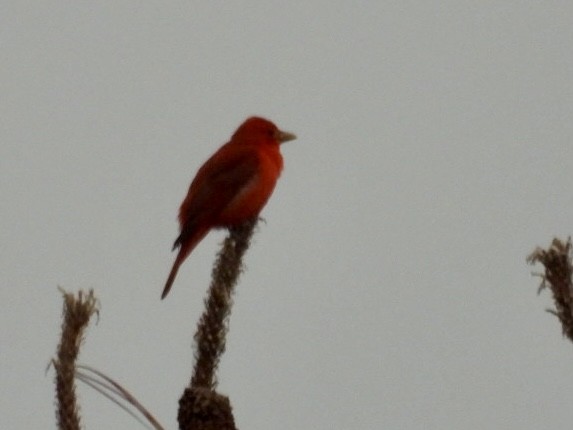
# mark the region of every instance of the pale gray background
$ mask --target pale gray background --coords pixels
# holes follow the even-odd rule
[[[551,302],[548,295],[536,296],[537,281],[524,259],[534,246],[573,233],[573,8],[570,1],[404,1],[354,2],[143,2],[139,1],[3,2],[0,8],[0,164],[1,198],[0,429],[54,428],[52,371],[44,371],[57,346],[62,301],[56,287],[95,289],[102,305],[100,324],[91,327],[80,359],[122,381],[169,428],[176,428],[177,401],[190,374],[191,339],[222,232],[210,234],[183,267],[169,298],[161,303],[159,296],[173,259],[169,249],[177,234],[176,211],[197,168],[249,114],[265,115],[300,138],[284,147],[285,169],[246,260],[249,269],[238,286],[227,351],[220,366],[220,391],[230,396],[240,429],[532,429],[569,427],[573,418],[573,349],[561,336],[557,321],[543,311]],[[86,429],[142,428],[115,406],[82,385],[80,395]]]

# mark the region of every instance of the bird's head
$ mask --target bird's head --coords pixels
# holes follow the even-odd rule
[[[297,138],[293,133],[282,131],[272,122],[266,119],[259,117],[251,117],[241,124],[232,137],[232,141],[251,142],[255,141],[258,142],[271,144],[275,145],[280,144]]]

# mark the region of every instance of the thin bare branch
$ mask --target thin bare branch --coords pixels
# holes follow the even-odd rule
[[[139,416],[121,401],[113,396],[120,396],[111,386],[93,376],[87,374],[78,370],[76,374],[76,379],[77,379],[102,395],[122,409],[140,423],[148,429],[152,429],[148,422]],[[113,395],[109,393],[113,393]]]
[[[114,380],[96,369],[86,365],[77,365],[78,369],[81,369],[91,373],[92,375],[80,372],[78,372],[78,377],[82,373],[83,377],[91,382],[93,382],[107,390],[126,402],[138,411],[149,423],[156,430],[165,430],[155,418],[130,392]],[[140,418],[135,416],[133,412],[125,405],[107,395],[101,392],[129,413],[140,421]],[[84,379],[82,382],[87,383]]]

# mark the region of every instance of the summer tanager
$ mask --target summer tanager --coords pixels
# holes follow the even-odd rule
[[[295,139],[294,134],[279,130],[275,124],[268,120],[258,117],[251,117],[241,124],[232,136],[230,141],[213,154],[199,169],[189,188],[188,192],[180,207],[179,213],[180,233],[173,245],[173,250],[180,248],[162,293],[162,299],[168,294],[181,264],[211,229],[228,227],[240,224],[258,215],[270,197],[283,167],[283,161],[279,148],[281,143]]]

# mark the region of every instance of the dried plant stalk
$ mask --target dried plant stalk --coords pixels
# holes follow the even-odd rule
[[[57,358],[52,361],[56,371],[55,377],[57,406],[56,417],[59,430],[80,430],[80,418],[75,389],[74,376],[76,372],[76,363],[85,330],[90,319],[93,315],[98,313],[98,303],[91,289],[87,294],[80,290],[76,298],[72,293],[67,293],[62,290],[64,300],[62,330],[61,337],[57,352]]]
[[[571,253],[572,245],[570,237],[566,243],[556,238],[548,249],[536,248],[532,254],[528,256],[527,260],[531,265],[539,261],[545,268],[545,273],[541,275],[542,281],[538,291],[548,287],[551,290],[555,304],[555,310],[547,310],[551,313],[557,316],[561,323],[563,334],[573,341],[573,286],[572,275],[573,271]]]
[[[184,392],[179,402],[178,419],[180,430],[237,430],[235,426],[232,410],[228,397],[221,395],[210,389],[198,387],[188,387]]]
[[[196,342],[195,365],[190,386],[214,389],[217,384],[215,373],[221,356],[225,349],[227,326],[232,304],[232,295],[242,268],[242,258],[249,245],[252,234],[257,220],[253,219],[236,227],[230,228],[230,235],[226,238],[214,264],[211,283],[205,303],[205,310],[199,321],[196,333],[194,337]]]
[[[195,364],[189,387],[184,392],[179,402],[178,420],[180,429],[209,430],[236,430],[230,403],[228,398],[215,392],[217,383],[216,372],[221,356],[225,350],[226,335],[228,328],[228,320],[231,312],[233,291],[242,269],[242,258],[249,246],[252,235],[257,222],[256,218],[237,226],[229,229],[230,234],[226,238],[214,264],[208,295],[205,301],[205,310],[199,321],[194,339],[196,343]]]

